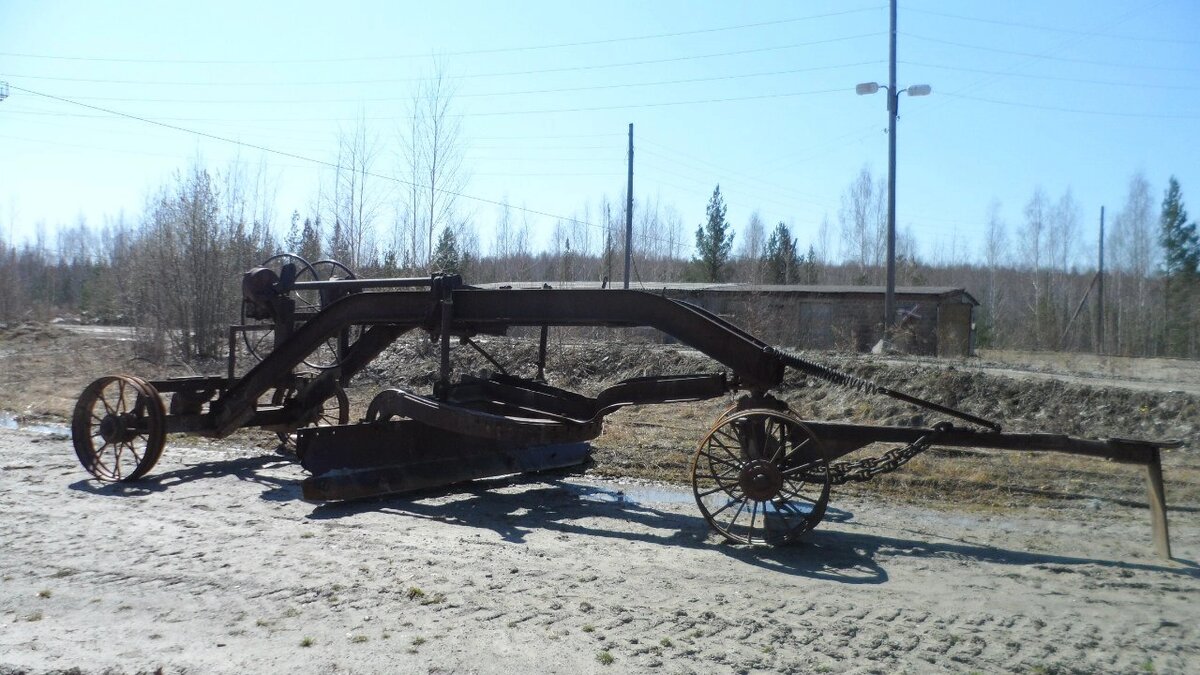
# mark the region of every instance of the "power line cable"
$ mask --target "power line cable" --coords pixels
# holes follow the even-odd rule
[[[905,7],[905,12],[910,12],[974,22],[1040,30],[1072,34],[1084,36],[1147,42],[1171,43],[1197,45],[1200,41],[1155,37],[1131,36],[1051,26],[968,16],[932,10]]]
[[[799,97],[845,92],[843,88],[826,89],[743,96],[630,104],[618,104],[603,106],[526,110],[492,111],[447,115],[456,118],[591,112],[726,103]],[[357,116],[337,118],[241,118],[237,119],[221,118],[165,117],[159,119],[174,122],[224,122],[228,123],[249,122],[346,122],[363,120],[372,121],[396,121],[402,116]],[[63,97],[55,96],[13,86],[12,89],[28,92],[106,112],[107,109]],[[66,113],[45,112],[50,115],[99,118],[104,116]]]
[[[334,169],[342,168],[338,164],[268,147],[263,145],[236,140],[143,117],[72,100],[49,94],[14,86],[14,90],[94,110],[116,116],[209,139],[255,150],[266,153],[298,160],[312,164]],[[444,195],[456,197],[490,205],[508,208],[525,213],[596,228],[603,230],[603,225],[521,206],[515,206],[506,202],[412,182],[393,176],[362,170],[362,175],[394,182],[405,186],[435,191]]]
[[[883,31],[780,45],[693,55],[612,63],[577,66],[567,66],[542,69],[467,74],[455,76],[451,79],[460,80],[550,74],[666,64],[696,60],[711,59],[787,50],[881,36]],[[273,81],[259,82],[244,82],[228,81],[199,83],[188,82],[62,78],[6,74],[9,79],[49,79],[59,81],[78,81],[101,84],[133,84],[143,86],[169,85],[174,86],[329,86],[345,84],[378,84],[423,81],[425,77],[393,78],[366,80],[281,83]]]
[[[753,23],[664,33],[538,45],[440,52],[436,56],[445,57],[483,55],[586,46],[604,45],[626,42],[651,40],[747,29],[786,24],[880,10],[883,4],[867,7]],[[1,57],[113,63],[140,63],[206,65],[258,65],[344,63],[429,58],[430,54],[380,55],[376,56],[296,59],[240,60],[204,59],[193,60],[183,59],[113,58],[6,52],[0,52]]]
[[[1031,59],[1055,61],[1131,69],[1194,73],[1200,72],[1200,68],[1143,65],[1054,56],[1050,56],[1049,53],[1037,53],[995,48],[947,40],[905,32],[900,33],[906,37],[929,42],[969,49],[1010,55],[1030,57]],[[1059,49],[1065,45],[1059,45]]]
[[[1052,81],[1069,82],[1107,86],[1115,86],[1137,88],[1192,91],[1200,90],[1200,86],[1174,85],[1164,85],[1139,82],[1124,82],[1044,75],[1027,74],[952,66],[929,63],[900,60],[901,64],[946,70],[982,74]]]
[[[580,92],[704,83],[760,77],[769,77],[881,64],[881,59],[833,65],[729,75],[656,81],[511,91],[464,93],[456,94],[456,98],[483,98],[507,96],[522,96],[540,94],[575,93]],[[309,97],[293,99],[173,99],[130,97],[71,96],[73,100],[115,102],[159,103],[196,105],[261,104],[312,104],[389,102],[410,100],[412,96],[402,96],[363,98],[342,98],[320,99]]]
[[[956,98],[1009,106],[1070,113],[1129,118],[1154,119],[1176,119],[1187,120],[1200,119],[1200,113],[1174,114],[1135,113],[1107,110],[1094,110],[1035,104],[1017,101],[974,96],[956,93],[943,93],[942,95]]]

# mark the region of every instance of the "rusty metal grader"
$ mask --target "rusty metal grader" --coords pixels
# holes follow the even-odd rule
[[[993,421],[868,382],[766,344],[707,310],[638,290],[481,288],[465,285],[455,274],[416,278],[360,279],[336,261],[309,262],[287,253],[243,274],[242,324],[230,327],[227,374],[151,381],[124,374],[99,378],[83,391],[74,412],[71,435],[80,463],[100,481],[132,481],[144,476],[160,457],[167,433],[224,437],[246,426],[279,433],[311,475],[301,484],[307,500],[345,500],[449,485],[477,478],[568,467],[582,463],[607,414],[628,405],[702,400],[744,392],[702,437],[691,464],[691,482],[698,507],[709,524],[725,538],[750,545],[793,542],[821,521],[833,486],[894,470],[932,446],[1063,452],[1143,465],[1146,471],[1156,550],[1170,556],[1159,451],[1179,443],[1120,439],[1088,440],[1053,434],[1006,433]],[[653,327],[715,359],[728,371],[628,379],[591,397],[554,387],[544,382],[547,328],[553,326]],[[863,392],[888,396],[933,412],[946,420],[927,428],[858,425],[801,420],[770,392],[781,386],[786,368]],[[373,397],[362,420],[351,424],[344,386],[397,339],[412,330],[425,331],[440,349],[439,375],[429,395],[391,388]],[[501,335],[518,326],[540,329],[536,379],[515,377],[474,338],[481,335]],[[476,349],[495,366],[495,374],[450,381],[454,345]],[[898,445],[881,456],[849,463],[842,457],[878,441]],[[257,364],[235,377],[239,339]]]

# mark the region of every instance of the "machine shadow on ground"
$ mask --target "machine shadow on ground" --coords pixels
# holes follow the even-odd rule
[[[564,475],[536,475],[482,480],[403,496],[317,504],[307,517],[316,520],[342,519],[372,512],[439,522],[452,526],[490,530],[507,542],[524,543],[528,534],[535,531],[636,541],[648,544],[712,551],[740,562],[785,574],[850,584],[878,584],[888,581],[886,561],[897,557],[944,559],[999,565],[1091,565],[1128,570],[1155,571],[1200,579],[1200,564],[1176,558],[1172,564],[1128,562],[1005,549],[961,540],[936,541],[830,528],[853,520],[853,513],[830,507],[823,526],[805,535],[801,541],[789,546],[763,547],[728,544],[714,536],[702,516],[661,509],[627,496],[622,490],[566,480]],[[150,476],[132,483],[101,483],[88,479],[69,484],[70,489],[108,497],[138,497],[164,492],[192,481],[230,476],[265,487],[259,498],[269,501],[302,501],[298,475],[289,475],[292,462],[278,454],[201,462]],[[605,525],[613,520],[635,525],[615,527]]]

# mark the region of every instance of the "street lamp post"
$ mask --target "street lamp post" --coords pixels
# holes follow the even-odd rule
[[[893,66],[891,85],[881,85],[874,82],[856,84],[856,94],[861,95],[873,94],[882,89],[887,92],[887,108],[889,112],[889,145],[887,227],[887,245],[886,278],[884,312],[884,344],[890,347],[896,317],[895,294],[895,243],[896,235],[895,212],[896,156],[896,122],[898,115],[898,102],[900,93],[906,93],[910,96],[925,96],[931,94],[931,87],[927,85],[913,85],[900,91],[896,88]],[[893,43],[893,64],[894,64],[894,41]]]

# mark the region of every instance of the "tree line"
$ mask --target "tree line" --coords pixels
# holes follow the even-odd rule
[[[50,234],[41,226],[32,241],[18,244],[0,239],[0,321],[11,322],[73,312],[95,321],[136,326],[149,344],[186,360],[215,357],[224,346],[226,325],[240,321],[240,273],[280,251],[291,251],[309,260],[335,259],[365,276],[425,275],[435,270],[459,272],[470,282],[617,282],[624,274],[625,195],[603,196],[550,226],[548,239],[538,246],[528,210],[503,202],[491,214],[465,214],[454,201],[465,182],[457,128],[447,110],[450,94],[435,76],[414,95],[404,162],[409,180],[390,193],[391,207],[375,187],[378,153],[363,123],[340,134],[337,167],[303,211],[296,209],[286,223],[276,223],[268,172],[238,163],[217,171],[197,162],[165,180],[136,217],[121,215],[94,226],[82,221]],[[999,204],[990,205],[983,244],[975,256],[961,249],[930,258],[920,255],[910,229],[897,233],[897,284],[965,288],[981,303],[976,312],[977,345],[990,348],[1093,351],[1137,356],[1200,356],[1200,253],[1195,222],[1188,219],[1181,186],[1171,177],[1160,201],[1143,175],[1132,176],[1122,205],[1110,215],[1104,243],[1106,264],[1103,280],[1089,255],[1080,208],[1069,189],[1056,198],[1037,187],[1023,207],[1021,221],[1012,227],[1001,218]],[[632,281],[635,288],[684,281],[796,285],[882,285],[886,246],[886,185],[864,167],[845,188],[835,222],[825,217],[807,242],[799,241],[789,223],[766,224],[757,211],[735,232],[720,185],[710,195],[704,219],[693,232],[673,206],[645,197],[634,200]]]

